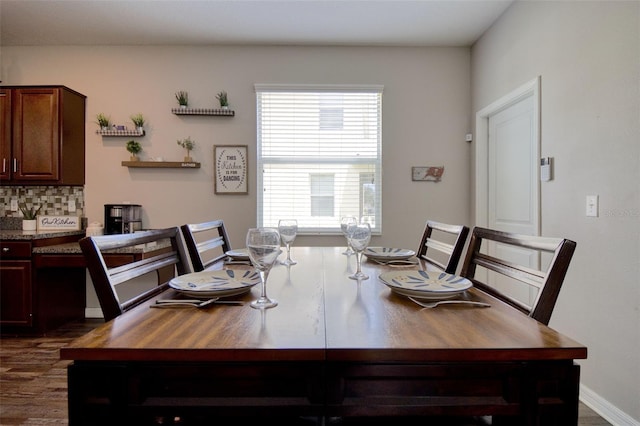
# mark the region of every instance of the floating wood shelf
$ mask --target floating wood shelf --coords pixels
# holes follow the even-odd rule
[[[199,169],[201,165],[199,162],[170,162],[162,161],[164,162],[156,161],[122,161],[122,166],[133,168],[169,168],[192,169]]]
[[[196,108],[174,108],[170,111],[174,114],[179,115],[190,115],[213,116],[228,116],[232,117],[235,116],[235,111],[228,109],[218,109]]]
[[[96,133],[103,136],[114,137],[140,137],[145,135],[145,131],[143,130],[97,130]]]

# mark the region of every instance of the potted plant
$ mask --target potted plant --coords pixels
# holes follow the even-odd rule
[[[126,143],[126,147],[127,151],[131,154],[130,161],[138,161],[138,157],[137,154],[142,151],[142,148],[140,143],[136,141],[132,140],[131,140]]]
[[[23,215],[22,228],[23,230],[32,231],[36,230],[37,226],[37,216],[42,207],[42,205],[37,208],[33,207],[27,208],[25,203],[22,203],[19,207]]]
[[[227,93],[226,91],[220,91],[216,96],[220,104],[221,109],[228,109],[229,107]]]
[[[184,91],[180,91],[175,94],[175,95],[178,102],[181,108],[187,108],[188,104],[188,92]]]
[[[195,143],[190,137],[181,140],[177,140],[177,144],[179,145],[187,151],[187,155],[184,157],[184,161],[187,162],[191,162],[193,161],[191,156],[190,155],[190,151],[194,149]]]
[[[141,132],[144,130],[143,127],[145,123],[145,119],[141,113],[139,113],[131,116],[130,118],[132,122],[138,131]]]
[[[105,131],[110,129],[110,118],[105,115],[106,114],[100,113],[96,115],[97,121],[97,122],[101,129],[101,130]]]

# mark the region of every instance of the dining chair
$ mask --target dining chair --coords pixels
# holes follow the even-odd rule
[[[185,273],[178,243],[179,229],[176,227],[154,230],[125,234],[85,237],[79,241],[93,285],[106,322],[154,297],[169,288],[168,281],[177,274]]]
[[[188,256],[191,263],[193,272],[198,272],[215,267],[220,262],[226,258],[226,252],[232,249],[229,240],[224,224],[221,219],[202,223],[181,225],[181,229]]]
[[[417,257],[438,268],[450,274],[455,274],[459,262],[466,242],[469,231],[469,227],[462,225],[454,225],[442,223],[434,221],[427,221],[421,242],[417,252]]]
[[[557,299],[576,246],[575,242],[567,239],[525,235],[510,233],[478,227],[474,227],[460,276],[471,279],[474,286],[513,306],[543,324],[548,325]],[[533,267],[526,265],[531,259],[541,265],[546,263],[546,267]],[[478,266],[487,271],[481,282]],[[486,244],[482,247],[483,241],[496,244]],[[547,259],[541,257],[547,255]]]

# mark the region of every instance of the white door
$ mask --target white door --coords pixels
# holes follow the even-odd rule
[[[540,221],[539,148],[539,110],[538,105],[539,81],[535,80],[510,94],[478,113],[479,128],[484,134],[479,136],[476,154],[482,161],[477,161],[477,198],[476,223],[480,226],[510,232],[531,235],[539,235]],[[540,262],[539,255],[532,251],[508,248],[498,245],[490,245],[487,249],[488,253],[501,258],[509,259],[519,264],[537,268]],[[510,294],[526,303],[532,301],[535,296],[525,284]],[[488,277],[489,283],[504,290],[505,283],[499,277]]]
[[[526,97],[488,117],[488,179],[488,227],[509,232],[531,235],[537,235],[537,211],[538,201],[537,186],[538,148],[534,138],[533,95]]]

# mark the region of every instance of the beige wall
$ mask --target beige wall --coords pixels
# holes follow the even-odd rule
[[[466,48],[267,47],[3,47],[2,79],[5,84],[63,84],[87,95],[87,175],[85,191],[86,212],[90,222],[103,220],[103,204],[128,201],[144,205],[144,227],[163,227],[218,218],[226,221],[233,247],[243,247],[246,229],[255,225],[256,170],[250,170],[249,195],[214,195],[213,190],[213,144],[248,144],[250,153],[249,162],[255,166],[256,121],[254,83],[343,84],[383,84],[383,236],[374,238],[372,244],[417,248],[424,223],[428,218],[459,223],[468,223],[470,146],[463,138],[470,130],[470,50]],[[129,156],[123,145],[130,138],[109,138],[96,135],[95,115],[100,112],[110,115],[113,122],[130,125],[128,116],[141,111],[148,119],[147,136],[136,139],[143,144],[143,155],[178,161],[185,155],[175,140],[190,136],[198,142],[192,156],[203,165],[199,170],[128,169],[119,164]],[[170,109],[177,106],[174,95],[177,90],[187,90],[193,107],[212,107],[218,104],[214,95],[221,90],[227,90],[236,117],[181,117],[171,114]],[[445,173],[441,183],[411,182],[410,168],[417,165],[445,165]],[[342,237],[308,237],[299,239],[296,244],[307,245],[344,244]]]
[[[555,180],[542,183],[542,234],[567,237],[577,241],[577,249],[550,325],[588,346],[589,358],[582,365],[582,398],[589,398],[616,424],[640,424],[640,250],[640,2],[516,2],[472,49],[472,112],[476,112],[537,76],[541,76],[541,122],[542,156],[549,156],[555,159]],[[585,217],[585,195],[600,195],[600,217]]]

